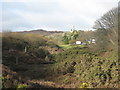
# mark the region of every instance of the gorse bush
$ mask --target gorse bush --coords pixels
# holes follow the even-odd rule
[[[17,86],[17,90],[25,90],[28,86],[25,84],[20,84]]]
[[[24,50],[25,46],[27,46],[27,42],[21,39],[12,37],[3,37],[2,40],[2,46],[3,50],[15,49],[16,50]]]
[[[35,48],[32,52],[35,56],[43,59],[48,55],[50,54],[47,50],[40,48],[36,49]]]
[[[57,45],[52,42],[47,41],[46,38],[39,35],[33,34],[24,34],[14,33],[16,34],[12,33],[8,33],[10,34],[3,33],[2,39],[2,43],[3,45],[2,46],[3,50],[15,49],[16,50],[24,50],[26,46],[29,52],[30,49],[31,51],[35,49],[37,49],[41,46],[46,46],[57,47]]]
[[[55,66],[57,74],[67,75],[67,73],[72,73],[76,75],[77,75],[81,76],[78,78],[80,81],[90,83],[89,87],[98,87],[104,85],[108,86],[109,88],[112,84],[114,88],[115,87],[117,86],[118,78],[118,67],[117,59],[118,61],[117,53],[113,52],[109,52],[109,54],[106,50],[102,50],[94,53],[89,50],[92,48],[76,47],[72,47],[74,48],[70,48],[63,52],[55,55],[55,59],[56,61]],[[88,86],[84,86],[84,84],[82,88],[86,88]],[[111,84],[108,84],[109,83]]]
[[[54,55],[56,61],[64,61],[64,59],[68,59],[69,57],[69,61],[71,58],[71,60],[78,57],[80,55],[89,55],[93,53],[89,52],[89,48],[85,47],[81,47],[75,46],[77,47],[72,47],[61,53]]]
[[[56,47],[60,47],[52,42],[48,41],[46,43],[47,46],[53,47],[51,48]]]
[[[58,47],[57,45],[52,42],[47,41],[48,40],[44,37],[39,35],[40,34],[35,35],[37,34],[22,34],[16,33],[10,32],[12,33],[3,33],[2,40],[3,38],[2,42],[3,44],[2,46],[3,50],[2,48],[3,54],[2,56],[3,62],[6,66],[7,65],[13,69],[15,63],[16,66],[18,62],[18,64],[25,63],[36,63],[36,59],[37,61],[37,63],[44,63],[48,60],[45,61],[45,58],[48,57],[49,61],[54,60],[52,59],[53,57],[45,47],[56,47],[54,48]],[[17,71],[19,69],[18,67]],[[49,42],[49,44],[47,43]]]
[[[82,88],[87,88],[88,86],[88,84],[86,83],[82,83],[81,89]]]

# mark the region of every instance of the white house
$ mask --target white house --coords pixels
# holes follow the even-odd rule
[[[92,39],[92,43],[95,43],[95,39]]]
[[[86,40],[89,44],[94,43],[97,41],[94,39],[89,39],[91,40]]]
[[[76,41],[77,46],[78,45],[81,45],[83,43],[80,41]]]

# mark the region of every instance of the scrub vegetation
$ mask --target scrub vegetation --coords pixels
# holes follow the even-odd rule
[[[101,17],[100,19],[95,22],[95,26],[93,27],[97,30],[93,31],[88,31],[74,30],[71,32],[56,32],[52,33],[48,31],[40,31],[40,33],[35,33],[35,31],[30,32],[3,32],[2,35],[2,65],[1,63],[2,70],[2,74],[1,78],[2,82],[2,87],[5,88],[14,88],[18,89],[20,88],[24,89],[29,88],[119,88],[119,77],[120,79],[118,72],[119,72],[118,65],[118,43],[117,20],[117,8],[114,8]],[[94,43],[89,43],[86,41],[92,39],[90,38],[95,38],[96,42]],[[80,41],[84,43],[86,44],[76,45],[75,43],[76,41]],[[111,23],[106,23],[108,22],[113,22]],[[38,29],[37,32],[39,32]]]

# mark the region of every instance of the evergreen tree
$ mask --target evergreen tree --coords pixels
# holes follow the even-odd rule
[[[65,33],[63,37],[64,44],[69,44],[69,40],[67,34]]]

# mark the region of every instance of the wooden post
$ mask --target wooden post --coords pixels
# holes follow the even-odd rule
[[[18,57],[16,57],[16,65],[18,65]]]
[[[25,47],[25,52],[27,52],[27,47]]]

